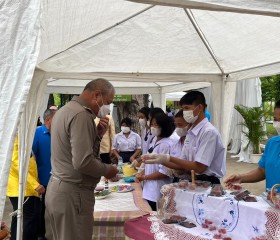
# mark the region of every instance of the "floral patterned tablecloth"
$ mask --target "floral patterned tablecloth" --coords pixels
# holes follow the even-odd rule
[[[258,196],[258,202],[252,202],[236,201],[232,195],[228,193],[222,197],[215,197],[209,196],[210,189],[205,192],[192,192],[176,188],[171,184],[162,187],[162,192],[165,204],[164,212],[167,217],[171,215],[178,215],[186,217],[197,225],[195,228],[185,228],[176,224],[163,224],[159,218],[153,215],[148,219],[151,223],[151,231],[154,235],[154,238],[158,240],[169,239],[174,239],[178,240],[183,239],[216,239],[220,231],[224,232],[221,239],[255,240],[270,239],[268,240],[280,239],[280,211],[271,208],[268,203]],[[211,230],[205,226],[205,219],[214,223],[210,226],[214,226]]]

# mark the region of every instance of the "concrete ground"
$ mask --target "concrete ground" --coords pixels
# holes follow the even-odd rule
[[[227,172],[225,178],[233,174],[238,173],[244,173],[249,171],[257,167],[257,164],[244,163],[240,162],[236,162],[237,158],[231,158],[229,154],[227,156]],[[258,183],[242,184],[242,185],[256,195],[260,195],[264,190],[265,192],[265,181],[263,181]],[[9,216],[9,213],[13,212],[11,204],[8,198],[7,197],[5,208],[3,221],[4,220],[7,224],[9,227],[11,219]]]

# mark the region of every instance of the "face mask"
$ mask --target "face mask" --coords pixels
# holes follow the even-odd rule
[[[187,123],[194,123],[198,118],[199,114],[196,116],[193,115],[194,110],[198,107],[198,106],[193,110],[183,111],[183,115],[184,119]]]
[[[280,134],[280,121],[274,121],[273,124],[273,126],[276,130],[279,136]]]
[[[179,137],[183,137],[186,136],[188,131],[187,128],[176,128],[175,131]]]
[[[161,129],[159,128],[151,127],[151,133],[152,135],[157,137],[158,136],[161,134]]]
[[[150,127],[150,120],[147,121],[147,126]]]
[[[146,119],[139,119],[139,122],[140,126],[144,128],[145,127],[147,123]]]
[[[110,112],[110,105],[104,105],[102,94],[101,96],[103,105],[100,107],[97,101],[96,102],[99,108],[99,110],[97,116],[97,117],[102,118],[106,117],[106,114],[107,116]]]
[[[130,128],[128,127],[123,126],[122,125],[121,130],[123,133],[128,133],[130,130]]]

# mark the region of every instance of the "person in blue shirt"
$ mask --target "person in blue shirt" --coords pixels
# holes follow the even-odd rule
[[[267,142],[264,153],[258,164],[257,168],[247,173],[241,174],[235,174],[231,176],[225,180],[225,186],[231,188],[232,184],[237,183],[252,183],[261,181],[266,179],[266,186],[267,190],[271,189],[273,185],[280,183],[280,173],[279,175],[280,169],[280,136],[273,137]],[[279,136],[280,132],[280,100],[276,102],[274,112],[274,121],[273,125],[276,129]]]
[[[209,122],[210,122],[211,118],[210,113],[207,109],[207,104],[205,104],[205,110],[204,111],[205,115]]]
[[[44,113],[43,118],[44,124],[36,129],[33,142],[32,149],[34,155],[37,163],[39,183],[47,189],[47,187],[51,174],[51,134],[50,136],[51,130],[51,125],[53,117],[57,110],[51,109],[47,109]],[[42,196],[42,201],[40,215],[40,220],[38,234],[38,240],[42,240],[46,239],[45,236],[45,223],[44,219],[45,209],[45,193]]]

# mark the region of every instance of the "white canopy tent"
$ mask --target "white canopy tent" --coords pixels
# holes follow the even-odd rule
[[[35,0],[6,0],[1,6],[0,22],[1,36],[0,48],[2,54],[1,59],[0,84],[1,88],[0,103],[0,140],[0,219],[2,218],[11,154],[19,120],[21,119],[20,141],[21,149],[20,160],[26,172],[35,127],[34,120],[38,117],[39,106],[49,78],[61,81],[67,79],[75,79],[84,80],[102,77],[114,82],[121,82],[126,85],[137,81],[137,89],[146,88],[149,94],[150,84],[160,84],[159,91],[190,82],[205,83],[211,83],[212,95],[214,99],[212,116],[213,122],[221,131],[225,142],[228,136],[229,128],[237,81],[254,77],[280,73],[280,47],[279,40],[280,18],[263,15],[278,15],[280,3],[263,1],[250,1],[251,7],[246,4],[243,12],[247,12],[259,3],[261,7],[266,4],[261,16],[217,11],[209,6],[203,6],[204,10],[195,10],[139,4],[120,0],[81,0],[77,1]],[[244,1],[235,1],[241,11]]]

